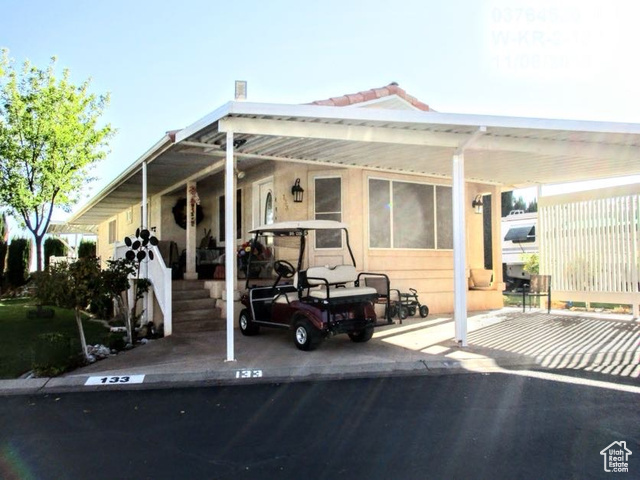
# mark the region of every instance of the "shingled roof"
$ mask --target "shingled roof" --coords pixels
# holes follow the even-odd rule
[[[348,94],[323,100],[318,100],[310,103],[310,105],[339,106],[347,106],[370,101],[394,95],[398,96],[416,108],[423,111],[431,111],[428,105],[420,101],[416,98],[410,95],[395,82],[393,82],[384,87],[367,90],[352,94]]]

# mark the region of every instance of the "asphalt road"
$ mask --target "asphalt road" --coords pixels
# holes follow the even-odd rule
[[[468,479],[621,478],[623,474],[604,473],[601,451],[614,441],[624,440],[632,452],[627,479],[640,477],[640,404],[638,395],[614,390],[501,374],[469,374],[459,375],[367,379],[272,385],[268,384],[224,387],[84,393],[0,398],[0,478],[7,479],[338,479]]]

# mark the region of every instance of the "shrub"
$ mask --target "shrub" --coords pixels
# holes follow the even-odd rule
[[[14,238],[9,245],[8,251],[7,268],[7,279],[9,284],[14,287],[19,287],[25,285],[29,277],[29,271],[30,249],[31,246],[30,241],[24,238]]]
[[[92,241],[88,241],[82,240],[78,247],[78,258],[88,258],[96,256],[96,243]]]
[[[110,319],[114,316],[113,307],[113,302],[111,296],[107,294],[100,294],[95,298],[91,300],[90,309],[89,311],[93,314],[102,319]]]
[[[4,274],[8,245],[4,240],[0,238],[0,292],[4,284]]]
[[[46,270],[49,265],[49,256],[66,256],[68,251],[67,247],[61,239],[49,237],[44,242],[44,266]]]
[[[35,296],[40,305],[46,305],[61,306],[61,298],[63,298],[67,275],[66,272],[67,264],[60,264],[58,265],[53,265],[45,271],[41,272],[34,272],[33,279],[35,286]]]
[[[522,256],[524,261],[523,270],[531,274],[539,274],[539,256],[535,252],[531,254],[523,254]]]
[[[106,345],[112,350],[123,351],[126,345],[126,338],[122,332],[111,332],[106,339]]]
[[[70,337],[56,332],[51,332],[38,335],[34,348],[32,368],[36,376],[56,376],[76,366],[78,361],[76,357],[73,353]]]

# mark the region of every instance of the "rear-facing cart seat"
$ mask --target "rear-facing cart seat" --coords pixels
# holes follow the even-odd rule
[[[351,265],[340,265],[332,267],[324,266],[310,267],[305,271],[301,271],[294,280],[294,285],[296,285],[301,293],[302,298],[307,297],[311,299],[333,301],[341,303],[368,301],[376,299],[378,295],[377,291],[374,287],[360,286],[355,286],[358,276],[355,267]]]

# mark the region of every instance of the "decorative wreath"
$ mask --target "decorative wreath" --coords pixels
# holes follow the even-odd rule
[[[172,209],[174,219],[177,225],[186,230],[187,222],[187,202],[186,198],[178,199],[175,205]],[[203,209],[201,205],[196,205],[196,225],[201,223],[204,217]]]

